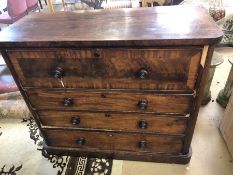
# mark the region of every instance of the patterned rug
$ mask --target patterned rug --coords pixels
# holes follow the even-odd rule
[[[121,171],[122,161],[118,160],[103,159],[93,158],[79,157],[63,156],[49,155],[42,147],[43,140],[39,133],[38,128],[36,124],[32,118],[26,119],[18,119],[0,118],[0,171],[0,175],[120,175]]]
[[[18,91],[18,89],[15,82],[14,81],[13,77],[12,77],[10,72],[6,65],[5,64],[1,55],[0,53],[0,64],[1,62],[0,69],[0,94],[2,93],[13,92]]]
[[[30,118],[31,115],[28,108],[27,107],[25,102],[19,91],[15,91],[17,92],[12,92],[8,93],[0,94],[0,119],[3,118],[19,118],[21,119],[26,118]]]

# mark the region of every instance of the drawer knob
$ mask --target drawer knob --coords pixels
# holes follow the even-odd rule
[[[73,116],[71,119],[71,123],[74,125],[76,125],[80,124],[80,117],[76,116]]]
[[[65,107],[68,107],[72,105],[73,103],[73,99],[71,98],[64,98],[64,102],[63,103]]]
[[[61,79],[64,75],[64,70],[62,68],[58,67],[57,67],[55,71],[53,73],[54,78],[59,79]]]
[[[82,137],[81,137],[76,140],[76,144],[80,145],[84,145],[85,143],[85,139]]]
[[[138,105],[139,108],[143,110],[147,109],[147,107],[148,103],[146,99],[142,100],[139,100]]]
[[[145,149],[147,145],[146,141],[139,141],[138,143],[138,147],[141,149]]]
[[[96,51],[95,49],[94,56],[98,58],[99,56],[100,58],[100,51],[97,49]]]
[[[138,73],[138,78],[143,79],[147,79],[148,77],[148,71],[145,69],[140,69]]]
[[[147,121],[143,120],[140,120],[138,123],[139,128],[144,129],[145,129],[149,126],[148,125]]]

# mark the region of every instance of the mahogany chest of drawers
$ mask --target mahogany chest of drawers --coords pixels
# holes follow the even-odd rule
[[[122,159],[177,163],[187,163],[190,159],[190,145],[200,105],[203,88],[214,48],[214,44],[218,43],[222,37],[222,33],[205,10],[199,7],[177,6],[167,7],[82,11],[75,13],[35,14],[28,16],[0,33],[0,42],[1,52],[28,106],[36,121],[44,139],[44,148],[52,154],[115,158]]]

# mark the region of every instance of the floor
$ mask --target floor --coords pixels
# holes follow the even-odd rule
[[[219,124],[224,111],[224,108],[223,108],[215,102],[217,96],[219,91],[223,88],[228,75],[230,69],[230,65],[228,61],[228,58],[233,56],[233,49],[227,48],[223,48],[215,50],[216,56],[220,53],[224,53],[224,63],[216,68],[215,75],[211,86],[212,100],[208,105],[204,106],[200,109],[199,115],[192,142],[192,148],[193,154],[190,163],[186,165],[165,164],[159,163],[138,162],[132,161],[123,161],[122,171],[121,175],[233,175],[233,161],[228,151],[224,141],[219,130]]]
[[[218,92],[223,88],[228,75],[230,69],[230,65],[227,60],[229,57],[233,57],[233,48],[219,48],[215,50],[216,57],[219,54],[224,53],[224,63],[217,67],[211,88],[212,96],[212,101],[207,105],[202,107],[200,110],[197,123],[195,130],[193,139],[192,144],[193,155],[191,160],[189,164],[185,165],[168,164],[156,163],[142,162],[130,161],[117,161],[116,166],[114,166],[114,175],[233,175],[233,161],[228,151],[224,141],[219,130],[219,125],[222,116],[225,110],[215,102]],[[45,7],[44,11],[49,13],[48,7]],[[59,4],[57,7],[60,9]]]
[[[219,130],[219,124],[223,115],[224,110],[221,106],[217,104],[215,100],[219,91],[223,88],[229,72],[230,68],[230,63],[228,62],[228,58],[233,56],[233,48],[222,48],[215,50],[215,56],[218,56],[220,54],[224,54],[224,63],[216,68],[215,76],[214,77],[211,88],[212,96],[212,101],[208,105],[201,107],[199,114],[197,123],[192,143],[192,147],[193,155],[191,160],[189,164],[185,165],[154,163],[144,162],[128,161],[114,160],[113,165],[113,175],[233,175],[233,161],[229,153]]]
[[[228,151],[224,141],[219,130],[219,124],[224,112],[224,108],[217,104],[215,100],[217,96],[219,91],[223,88],[229,72],[230,68],[230,63],[228,62],[228,58],[233,56],[233,48],[216,48],[214,56],[223,55],[224,63],[217,67],[211,88],[212,95],[212,99],[208,105],[201,107],[198,118],[197,124],[196,126],[192,143],[192,148],[193,154],[190,163],[186,165],[167,164],[159,163],[128,161],[114,160],[113,163],[112,175],[233,175],[233,161]],[[19,142],[21,142],[18,137],[12,140]],[[4,124],[4,120],[1,120],[1,125]],[[16,122],[20,119],[12,119]],[[27,142],[22,141],[22,145]],[[35,173],[38,175],[42,174],[41,173]],[[24,165],[24,169],[28,167]]]
[[[4,65],[2,67],[0,63],[0,81],[1,83],[5,83],[14,82],[13,77],[11,75],[9,69]],[[4,63],[5,64],[3,60],[2,59],[3,65]]]
[[[42,146],[43,140],[40,135],[34,120],[25,118],[23,119],[3,118],[2,119],[0,115],[0,148],[5,148],[0,150],[0,175],[110,175],[111,173],[117,175],[119,171],[117,167],[122,166],[122,161],[115,162],[110,159],[101,159],[81,157],[60,156],[52,155],[48,155]],[[111,171],[112,161],[114,164],[115,169]],[[14,96],[17,97],[17,94]]]

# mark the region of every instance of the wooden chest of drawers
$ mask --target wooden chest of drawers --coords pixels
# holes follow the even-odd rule
[[[44,146],[49,153],[122,159],[177,163],[187,163],[190,159],[190,145],[200,104],[203,87],[215,44],[221,40],[222,33],[204,10],[200,7],[174,6],[169,7],[84,11],[73,13],[34,14],[11,26],[0,34],[0,42],[1,52],[22,94],[38,125],[45,142]]]

